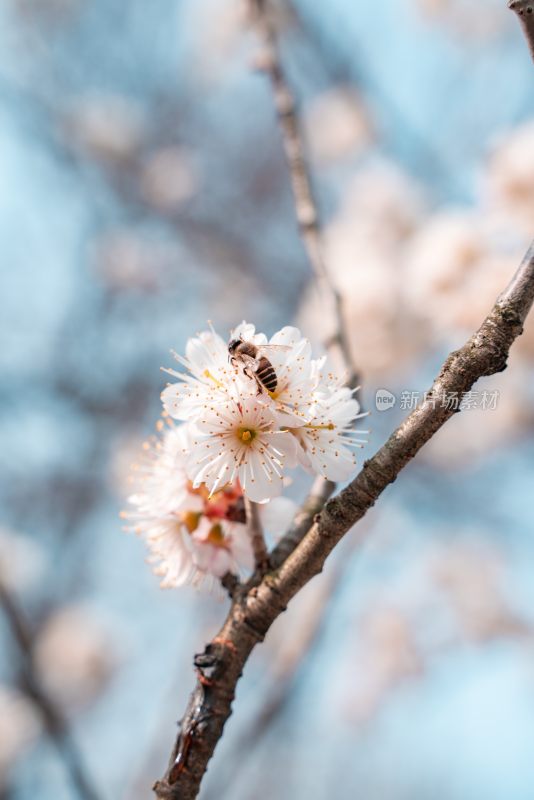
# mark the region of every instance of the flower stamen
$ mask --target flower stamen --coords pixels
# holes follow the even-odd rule
[[[214,382],[217,387],[217,388],[224,389],[224,384],[212,375],[212,373],[207,369],[205,369],[203,373],[204,377],[205,377]]]

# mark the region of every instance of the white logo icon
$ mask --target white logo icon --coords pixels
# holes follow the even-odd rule
[[[381,412],[386,411],[394,407],[397,399],[395,395],[386,389],[377,389],[375,397],[375,405],[377,410]]]

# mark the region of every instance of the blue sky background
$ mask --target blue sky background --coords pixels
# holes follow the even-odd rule
[[[162,592],[147,566],[142,542],[122,532],[118,514],[125,501],[124,460],[154,427],[171,346],[181,351],[187,338],[211,319],[223,334],[245,316],[269,332],[293,320],[310,274],[297,234],[268,88],[262,77],[249,70],[255,39],[244,30],[212,64],[201,44],[215,35],[222,1],[159,3],[72,0],[16,3],[0,2],[0,470],[0,524],[36,542],[45,560],[40,576],[18,598],[37,630],[54,607],[82,602],[110,631],[119,666],[103,693],[83,711],[71,714],[74,733],[103,798],[145,798],[162,768],[193,679],[189,660],[222,621],[226,603],[185,590]],[[358,547],[346,545],[345,564],[323,625],[282,712],[252,747],[242,740],[276,681],[276,636],[292,638],[310,611],[304,601],[277,623],[281,631],[253,656],[239,689],[234,714],[206,779],[205,798],[341,800],[531,800],[534,789],[534,661],[530,628],[534,621],[532,510],[533,431],[526,428],[522,437],[463,467],[441,470],[424,462],[412,465],[369,515]],[[289,26],[282,46],[287,68],[301,102],[340,82],[357,87],[371,110],[378,135],[373,154],[387,156],[423,184],[431,207],[476,198],[483,157],[507,130],[532,116],[534,105],[533,67],[507,4],[480,0],[480,12],[502,6],[502,22],[493,36],[458,35],[444,24],[428,21],[410,0],[367,2],[297,0],[299,24]],[[494,637],[464,637],[440,594],[429,585],[429,564],[465,542],[475,550],[486,545],[499,557],[506,608],[523,627]],[[404,616],[424,658],[416,672],[407,672],[363,721],[353,694],[368,661],[361,633],[370,608],[379,606]],[[175,213],[158,214],[139,198],[135,171],[148,152],[160,145],[179,145],[192,154],[200,175],[194,196]],[[120,159],[97,156],[71,134],[83,101],[110,96],[123,98],[141,143]],[[3,797],[17,800],[57,800],[77,797],[56,752],[43,736],[14,764]],[[98,243],[118,230],[130,232],[142,248],[160,255],[139,269],[147,281],[114,283],[94,266]],[[17,683],[19,655],[0,613],[0,673],[3,683]],[[334,169],[315,175],[323,214],[332,216],[342,175]],[[398,409],[375,420],[368,452],[374,451],[403,414]],[[435,351],[414,371],[416,386],[425,387],[446,351]],[[335,555],[324,579],[337,568]],[[378,387],[365,385],[367,398]]]

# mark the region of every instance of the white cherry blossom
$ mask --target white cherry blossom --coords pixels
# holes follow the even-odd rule
[[[198,434],[193,440],[188,466],[188,473],[195,487],[205,484],[213,494],[221,487],[238,479],[244,493],[254,502],[263,503],[281,494],[283,487],[284,469],[296,465],[296,441],[289,430],[279,429],[276,414],[256,397],[245,396],[238,400],[231,400],[224,404],[209,406],[195,425]]]
[[[359,403],[354,398],[350,389],[344,387],[316,394],[315,401],[307,411],[308,420],[304,425],[294,429],[293,433],[298,443],[297,457],[300,465],[308,471],[318,474],[333,481],[346,481],[354,474],[356,466],[354,448],[363,446],[364,440],[359,437],[367,431],[354,431],[351,426],[353,421],[361,416]]]
[[[237,574],[253,569],[253,557],[246,523],[242,488],[238,482],[228,483],[211,492],[205,484],[193,486],[186,473],[186,465],[192,445],[189,428],[185,425],[175,426],[169,421],[169,426],[163,428],[161,436],[147,445],[145,461],[137,470],[138,491],[129,498],[132,509],[122,514],[135,531],[143,537],[149,549],[149,562],[153,564],[155,573],[162,577],[161,587],[176,587],[190,583],[210,589],[214,587],[215,581],[229,571]],[[267,530],[276,535],[284,534],[294,515],[295,504],[286,498],[278,498],[262,508],[262,521]]]
[[[326,371],[325,358],[312,359],[311,344],[296,327],[285,326],[269,339],[251,324],[244,321],[230,333],[230,340],[238,339],[255,344],[271,363],[277,378],[276,388],[269,391],[250,376],[250,367],[236,358],[230,363],[227,343],[211,329],[188,341],[185,358],[175,356],[187,371],[183,373],[169,370],[179,380],[164,391],[162,396],[165,408],[172,417],[187,421],[194,441],[187,465],[187,473],[196,488],[205,484],[212,493],[228,483],[239,479],[244,493],[254,502],[265,502],[281,493],[285,474],[295,463],[295,456],[302,467],[332,480],[348,480],[356,466],[352,447],[362,441],[349,432],[352,422],[359,417],[359,405],[348,389],[343,389],[343,378]]]
[[[303,409],[310,401],[317,382],[313,369],[313,363],[311,357],[311,345],[308,339],[302,337],[298,328],[287,326],[279,331],[269,340],[268,345],[273,346],[272,350],[267,349],[268,358],[275,370],[277,377],[277,388],[272,392],[262,393],[261,399],[269,398],[282,424],[292,426],[304,424],[305,420]],[[285,350],[278,350],[277,347],[288,348]]]
[[[174,352],[174,358],[187,370],[183,373],[172,369],[166,369],[169,374],[178,379],[177,383],[170,384],[162,393],[161,397],[164,408],[172,418],[182,421],[188,421],[199,416],[206,402],[226,401],[229,396],[235,396],[256,390],[255,385],[238,370],[230,364],[227,344],[211,329],[202,332],[187,341],[185,358]]]
[[[242,507],[242,492],[239,486],[224,486],[219,493],[210,495],[205,486],[194,490],[187,476],[185,468],[189,443],[187,426],[170,426],[152,446],[138,474],[139,491],[129,498],[132,509],[122,515],[132,523],[135,531],[144,537],[150,552],[149,560],[155,567],[155,572],[162,577],[162,587],[173,587],[191,583],[197,585],[210,584],[212,575],[219,577],[228,571],[239,572],[241,568],[250,569],[252,565],[252,555]]]

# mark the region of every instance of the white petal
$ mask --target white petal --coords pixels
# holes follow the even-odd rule
[[[238,523],[227,522],[223,522],[223,529],[229,544],[232,555],[237,565],[242,568],[248,570],[252,570],[254,566],[254,559],[249,531],[246,525]]]
[[[233,339],[237,339],[241,338],[245,341],[252,342],[258,345],[267,343],[267,337],[261,333],[256,334],[254,325],[244,321],[231,331],[230,338]]]
[[[285,466],[290,468],[297,465],[297,442],[294,435],[288,430],[283,432],[273,433],[268,439],[270,449],[278,454]]]
[[[303,338],[299,329],[292,326],[285,326],[271,337],[270,343],[277,345],[294,346],[300,343]]]
[[[302,467],[306,472],[313,473],[312,465],[306,448],[305,447],[305,438],[301,439],[296,437],[297,441],[297,461],[298,465]]]
[[[249,456],[245,462],[240,466],[238,472],[240,483],[244,493],[252,502],[262,503],[281,494],[283,487],[283,483],[282,478],[275,473],[268,461],[265,460],[261,454],[252,448],[249,448]]]
[[[217,577],[221,577],[233,567],[233,561],[229,552],[224,547],[218,547],[206,542],[196,541],[194,544],[194,561],[197,567],[202,571],[208,573]]]
[[[235,447],[221,448],[218,441],[214,438],[208,437],[193,444],[186,466],[187,474],[195,487],[205,483],[212,492],[216,487],[235,480],[237,451]]]
[[[312,468],[316,474],[320,474],[324,477],[335,482],[343,482],[354,476],[356,469],[356,463],[353,454],[345,448],[339,443],[334,447],[327,447],[321,448],[319,441],[313,449],[308,450],[308,458]]]

